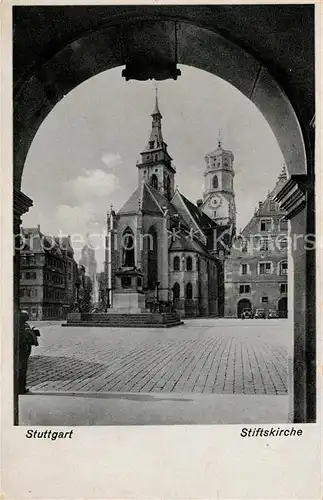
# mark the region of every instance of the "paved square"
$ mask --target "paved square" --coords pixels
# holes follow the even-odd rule
[[[62,327],[58,324],[37,323],[42,333],[39,348],[34,348],[29,362],[28,379],[28,386],[32,391],[47,392],[136,392],[169,393],[266,394],[271,395],[287,393],[287,349],[291,337],[288,320],[254,320],[197,319],[185,320],[185,324],[179,327],[168,329],[82,328],[76,327]]]

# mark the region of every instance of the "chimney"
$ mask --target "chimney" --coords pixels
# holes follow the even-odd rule
[[[260,209],[262,207],[263,203],[262,201],[259,201],[258,205],[260,206],[258,208]]]

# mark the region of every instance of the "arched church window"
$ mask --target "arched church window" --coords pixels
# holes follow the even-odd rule
[[[154,289],[158,280],[158,250],[157,231],[153,225],[148,232],[148,267],[148,289]]]
[[[186,299],[192,299],[193,295],[193,293],[192,284],[190,283],[189,282],[186,286]]]
[[[158,179],[156,175],[154,173],[151,177],[151,186],[155,189],[157,190],[158,188]]]
[[[174,271],[179,271],[180,269],[180,260],[179,256],[175,256],[173,262],[173,267]]]
[[[192,271],[192,259],[189,255],[186,260],[186,270],[188,271]]]
[[[213,190],[214,189],[218,187],[218,178],[215,174],[215,176],[213,176],[212,183]]]
[[[173,300],[175,303],[178,299],[179,301],[180,295],[180,285],[176,282],[173,287]]]
[[[125,267],[134,267],[135,265],[135,241],[134,236],[132,230],[128,227],[124,232],[122,238],[122,265]]]

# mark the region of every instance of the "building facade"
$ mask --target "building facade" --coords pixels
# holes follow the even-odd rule
[[[75,291],[73,283],[75,263],[71,246],[69,240],[64,242],[67,244],[63,248],[57,238],[53,238],[43,234],[39,226],[36,228],[22,228],[22,240],[23,244],[20,256],[20,281],[21,307],[29,312],[30,318],[35,320],[54,319],[62,319],[66,317],[67,312],[73,309]]]
[[[87,290],[91,289],[91,300],[92,306],[97,306],[99,303],[99,288],[97,268],[97,262],[95,256],[95,249],[92,247],[90,241],[84,245],[81,251],[81,258],[79,262],[79,265],[84,268],[85,278],[87,285]]]
[[[77,264],[74,258],[74,250],[72,246],[70,236],[65,237],[55,238],[55,239],[60,248],[65,259],[66,267],[66,304],[64,304],[64,317],[66,317],[66,314],[71,311],[75,308],[76,300],[76,289],[75,285],[77,277]]]
[[[225,317],[240,317],[244,309],[264,309],[267,317],[269,310],[275,310],[282,317],[287,317],[288,275],[288,253],[287,222],[284,217],[286,214],[279,207],[278,203],[274,201],[275,196],[287,181],[285,169],[283,169],[273,190],[268,195],[264,201],[260,202],[252,218],[243,230],[234,240],[230,254],[225,260]]]
[[[214,248],[215,235],[222,227],[220,223],[227,225],[234,217],[234,212],[232,177],[232,157],[230,152],[216,153],[222,160],[229,158],[230,165],[224,164],[217,170],[219,180],[217,188],[213,188],[210,175],[206,173],[204,199],[195,204],[186,198],[175,186],[176,170],[163,137],[161,123],[162,119],[157,100],[152,115],[152,127],[148,142],[144,150],[140,153],[142,159],[137,163],[138,175],[138,186],[117,214],[111,209],[108,215],[108,231],[105,273],[109,295],[109,307],[113,307],[113,296],[116,281],[115,277],[126,270],[136,269],[143,275],[139,279],[144,296],[147,309],[155,302],[173,305],[179,312],[181,316],[219,315],[220,304],[219,275],[222,264]],[[216,194],[221,200],[221,215],[216,215],[213,205],[211,211],[202,209],[210,206],[210,199]],[[127,287],[127,279],[122,286]]]

